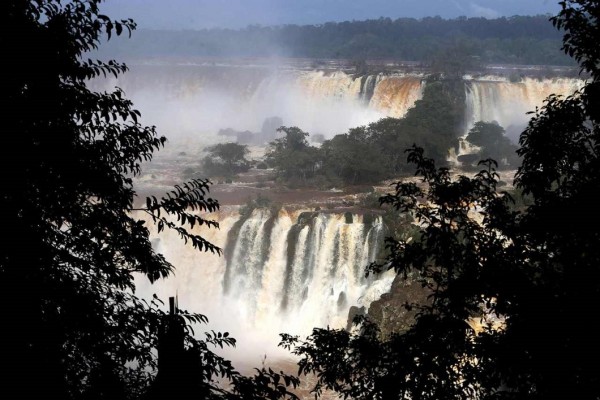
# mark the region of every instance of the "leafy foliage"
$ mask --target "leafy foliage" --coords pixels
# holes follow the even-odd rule
[[[320,150],[323,161],[323,171],[331,176],[340,178],[345,184],[359,184],[376,182],[388,177],[389,171],[386,165],[382,165],[378,130],[375,126],[383,125],[387,121],[393,124],[393,119],[386,119],[370,125],[351,129],[347,134],[337,135],[330,140],[326,140],[322,145]]]
[[[473,155],[469,155],[469,157],[475,156],[478,160],[490,158],[499,161],[499,167],[504,168],[516,168],[519,164],[519,159],[517,153],[517,146],[511,142],[509,138],[505,136],[505,131],[496,121],[490,122],[478,121],[471,129],[465,139],[472,144],[479,147],[479,151]],[[459,162],[463,160],[459,155]]]
[[[249,152],[247,145],[230,142],[228,143],[220,143],[207,148],[208,156],[203,159],[202,166],[204,172],[211,176],[223,176],[230,177],[242,172],[248,171],[250,167],[249,162],[245,157]]]
[[[456,138],[460,135],[462,127],[462,117],[464,113],[464,91],[462,81],[432,79],[425,87],[422,99],[418,100],[402,119],[384,118],[368,125],[351,129],[347,134],[337,136],[322,145],[324,164],[323,170],[332,171],[346,183],[371,183],[407,172],[407,164],[402,154],[404,150],[415,143],[422,147],[438,162],[442,164],[446,163],[449,149],[457,144]]]
[[[378,272],[387,268],[394,268],[396,272],[405,276],[409,274],[431,293],[431,301],[426,304],[408,304],[407,307],[419,309],[416,321],[408,331],[402,334],[394,334],[386,340],[381,340],[377,327],[367,320],[359,320],[359,334],[327,329],[316,329],[306,341],[284,335],[282,344],[293,349],[294,353],[303,357],[300,362],[301,372],[316,373],[319,377],[315,391],[325,388],[337,391],[346,398],[367,399],[415,398],[436,399],[470,398],[491,393],[499,382],[486,376],[479,363],[473,361],[477,355],[478,341],[466,321],[471,317],[484,315],[495,293],[489,291],[487,279],[506,278],[511,258],[497,258],[511,243],[496,229],[500,223],[510,219],[511,215],[506,203],[506,197],[496,194],[496,176],[492,161],[486,161],[487,168],[473,178],[461,177],[455,182],[450,179],[449,171],[444,168],[436,169],[433,161],[423,157],[423,149],[414,147],[409,154],[409,160],[417,165],[418,172],[430,189],[426,191],[413,182],[396,184],[396,193],[383,197],[381,201],[413,216],[422,228],[416,240],[386,239],[390,254],[383,264],[374,263],[369,268],[369,272]],[[485,214],[482,222],[472,211],[473,204]],[[493,209],[494,214],[484,212]]]
[[[406,305],[419,310],[410,329],[382,340],[371,322],[359,319],[356,333],[318,328],[305,341],[284,334],[282,344],[301,357],[300,372],[317,374],[316,396],[325,388],[334,390],[347,399],[541,399],[560,398],[599,399],[600,372],[596,358],[600,351],[597,328],[581,325],[600,307],[600,254],[598,248],[600,219],[595,211],[595,189],[600,183],[598,141],[600,132],[598,98],[598,56],[596,40],[600,11],[597,0],[561,1],[562,11],[552,19],[554,26],[566,28],[564,51],[574,56],[591,78],[582,90],[564,99],[553,95],[537,110],[521,136],[519,154],[524,159],[515,179],[519,192],[530,198],[515,211],[508,193],[498,193],[494,160],[483,160],[484,169],[472,178],[461,176],[453,180],[446,168],[436,168],[433,160],[423,157],[423,149],[411,148],[408,156],[426,185],[426,190],[414,183],[397,183],[395,191],[380,200],[412,215],[420,226],[420,239],[412,241],[390,238],[386,242],[391,254],[385,263],[370,265],[369,273],[392,268],[402,277],[414,276],[431,294],[428,303]]]
[[[350,185],[374,183],[408,172],[407,164],[402,154],[405,149],[416,143],[424,148],[439,164],[447,163],[449,149],[457,145],[457,139],[463,130],[464,100],[464,84],[462,80],[446,79],[436,76],[425,85],[423,96],[407,113],[404,118],[384,118],[371,124],[350,129],[348,133],[337,135],[329,140],[325,140],[319,148],[310,146],[307,140],[308,134],[295,127],[290,128],[282,127],[281,131],[287,135],[271,143],[267,158],[271,165],[278,171],[280,179],[286,183],[299,181],[303,184],[320,183],[326,182],[331,186],[342,184]]]
[[[279,177],[287,181],[299,181],[304,184],[314,175],[318,165],[318,153],[317,149],[309,145],[307,139],[309,134],[296,127],[287,127],[283,126],[277,131],[284,133],[284,137],[277,139],[269,144],[269,149],[266,155],[267,163],[273,166],[277,169]]]
[[[174,267],[151,247],[149,228],[140,216],[146,214],[159,230],[173,229],[198,250],[220,253],[220,249],[193,232],[198,225],[219,226],[204,215],[219,208],[218,202],[208,198],[209,181],[195,180],[179,185],[160,199],[153,197],[140,202],[133,187],[133,178],[140,174],[142,163],[151,159],[154,152],[164,146],[165,138],[138,122],[140,114],[120,89],[100,93],[91,91],[85,84],[89,79],[126,72],[124,63],[85,60],[86,54],[98,47],[102,37],[130,33],[136,27],[132,20],[114,21],[99,13],[99,0],[47,1],[10,0],[2,3],[9,36],[4,37],[4,56],[11,60],[3,70],[8,78],[3,93],[5,139],[0,163],[5,174],[0,202],[2,220],[6,231],[0,251],[0,307],[4,334],[1,344],[2,395],[23,398],[115,399],[136,398],[145,392],[156,371],[157,333],[165,317],[158,299],[148,302],[135,297],[134,273],[142,273],[152,281],[172,274]],[[260,370],[255,377],[241,377],[227,361],[210,352],[209,345],[233,345],[235,340],[220,334],[209,334],[204,341],[194,336],[191,325],[208,321],[203,315],[181,313],[185,326],[185,347],[195,350],[203,368],[196,380],[210,396],[233,398],[247,395],[238,387],[256,384],[255,392],[289,395],[275,381],[280,374]],[[228,378],[233,386],[226,392],[214,380],[214,376]]]

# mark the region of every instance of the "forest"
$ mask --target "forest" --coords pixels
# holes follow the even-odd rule
[[[0,199],[0,210],[6,231],[0,251],[0,307],[4,334],[0,346],[1,395],[5,398],[110,399],[296,399],[299,383],[312,376],[311,395],[318,399],[328,390],[345,399],[507,399],[600,399],[599,334],[597,324],[589,323],[600,306],[600,215],[595,211],[600,175],[600,3],[596,0],[565,0],[558,15],[528,20],[532,30],[557,30],[562,51],[589,77],[582,89],[567,97],[551,96],[534,113],[519,139],[515,185],[530,201],[516,209],[511,194],[499,190],[497,152],[507,146],[498,125],[477,123],[468,136],[482,148],[477,174],[453,176],[436,152],[453,145],[454,135],[433,140],[433,136],[456,128],[456,91],[451,90],[453,79],[431,82],[420,104],[402,119],[386,120],[352,130],[322,144],[327,156],[315,164],[306,133],[296,127],[281,127],[286,136],[271,142],[270,160],[285,178],[304,179],[317,172],[316,165],[349,181],[362,179],[372,164],[385,166],[381,174],[414,171],[420,181],[398,180],[378,202],[417,222],[410,237],[386,237],[386,258],[366,266],[366,275],[394,271],[398,280],[419,289],[422,296],[405,302],[395,312],[411,311],[411,319],[394,331],[385,332],[367,315],[357,315],[350,329],[317,328],[306,338],[281,332],[281,346],[298,357],[297,372],[277,371],[260,364],[248,375],[237,371],[231,362],[213,350],[236,344],[228,332],[203,332],[208,317],[186,311],[155,296],[151,301],[136,296],[135,273],[154,283],[173,274],[177,268],[152,246],[150,224],[160,232],[170,231],[199,252],[224,253],[193,227],[219,228],[209,215],[221,207],[210,195],[211,181],[197,178],[178,184],[161,197],[139,198],[132,181],[167,141],[154,126],[142,125],[139,112],[120,89],[96,93],[85,84],[91,78],[126,73],[125,63],[89,59],[85,56],[113,36],[126,36],[137,28],[133,20],[114,20],[100,13],[99,0],[9,0],[2,5],[9,37],[4,37],[7,79],[3,93],[5,142],[2,147],[3,190]],[[211,154],[230,174],[245,167],[243,146],[212,146]],[[484,39],[476,21],[460,19],[454,22]],[[403,26],[403,22],[381,20],[373,23]],[[361,142],[365,151],[357,154],[354,142]],[[519,18],[499,20],[500,28]],[[310,29],[335,29],[344,23]],[[348,165],[346,159],[366,161]],[[435,18],[414,23],[441,22]]]
[[[428,65],[447,52],[448,48],[466,58],[472,58],[475,64],[496,63],[530,65],[573,65],[573,60],[555,50],[560,46],[561,34],[548,25],[548,15],[503,17],[497,19],[471,18],[443,19],[439,17],[429,17],[421,19],[404,18],[393,20],[384,17],[377,20],[334,22],[317,25],[287,25],[271,27],[251,26],[240,30],[224,29],[187,30],[179,31],[141,30],[130,40],[114,40],[104,45],[100,54],[128,58],[155,56],[240,57],[267,57],[271,56],[309,58],[319,61],[328,59],[413,61]]]
[[[326,140],[294,126],[282,126],[280,118],[272,118],[280,123],[276,128],[280,137],[268,143],[264,159],[256,164],[263,168],[272,168],[276,175],[276,183],[291,188],[314,187],[324,189],[357,185],[371,185],[402,176],[413,176],[413,167],[407,162],[404,151],[415,143],[419,144],[439,166],[451,167],[448,157],[449,149],[458,152],[461,136],[464,131],[465,99],[465,83],[459,78],[442,78],[434,74],[427,78],[422,98],[415,103],[403,118],[386,117],[367,125],[352,128],[347,132]],[[244,157],[249,152],[248,145],[264,138],[265,133],[239,132],[232,129],[221,130],[222,135],[237,137],[237,142],[222,143],[206,149],[207,154],[196,168],[188,168],[187,176],[205,176],[230,180],[249,170],[251,162]],[[506,137],[504,128],[495,122],[478,121],[467,134],[465,139],[480,149],[472,154],[458,155],[458,161],[464,171],[476,171],[478,160],[489,158],[499,161],[498,170],[516,169],[521,165],[517,152],[517,146]]]

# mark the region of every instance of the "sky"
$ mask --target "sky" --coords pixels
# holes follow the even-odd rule
[[[105,0],[101,11],[113,18],[133,18],[138,24],[138,28],[155,29],[197,29],[221,27],[226,28],[243,28],[250,25],[315,24],[333,21],[345,21],[371,19],[386,17],[394,19],[404,17],[422,18],[429,16],[439,16],[443,18],[455,18],[460,16],[494,18],[503,16],[549,14],[556,14],[559,9],[558,0]]]

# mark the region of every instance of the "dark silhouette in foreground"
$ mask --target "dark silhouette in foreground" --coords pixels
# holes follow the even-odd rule
[[[169,313],[165,315],[159,329],[158,340],[158,371],[149,391],[144,398],[145,400],[178,399],[194,398],[199,399],[207,398],[208,393],[200,378],[203,376],[201,358],[199,353],[185,347],[185,320],[179,313],[174,297],[169,297]]]
[[[300,373],[316,373],[319,379],[313,390],[318,398],[324,389],[334,390],[345,398],[360,399],[561,399],[596,400],[600,398],[599,329],[589,322],[600,308],[600,215],[597,211],[597,189],[600,185],[600,53],[597,42],[600,37],[600,3],[596,0],[560,1],[563,10],[550,20],[557,28],[564,29],[563,50],[577,61],[589,80],[581,90],[566,98],[550,96],[542,107],[534,112],[528,126],[520,137],[518,155],[523,159],[514,183],[531,201],[517,212],[509,194],[498,191],[497,165],[492,159],[480,162],[481,172],[472,178],[463,176],[453,179],[447,168],[440,168],[417,147],[408,150],[408,160],[414,164],[427,189],[413,183],[397,183],[394,191],[380,201],[412,215],[421,228],[417,240],[408,241],[391,238],[387,240],[388,258],[384,263],[369,265],[368,274],[392,268],[404,279],[423,286],[430,294],[429,301],[405,306],[418,312],[410,327],[399,333],[382,335],[371,321],[359,316],[357,331],[317,329],[305,340],[283,334],[283,344],[300,357]]]
[[[218,227],[218,223],[204,216],[219,209],[219,203],[208,196],[210,181],[196,178],[176,186],[162,197],[138,198],[132,180],[141,173],[141,168],[167,141],[152,128],[139,123],[140,114],[119,88],[108,92],[94,92],[85,85],[88,80],[127,72],[126,65],[113,61],[104,62],[85,58],[107,37],[129,33],[136,27],[132,20],[115,21],[99,12],[100,0],[44,1],[8,0],[2,2],[5,32],[2,43],[6,81],[3,87],[3,140],[0,161],[3,178],[0,199],[0,219],[6,232],[0,251],[0,312],[4,337],[0,344],[0,398],[105,399],[140,399],[154,379],[157,367],[156,348],[163,337],[177,336],[179,345],[183,326],[182,380],[183,392],[215,398],[290,398],[287,387],[297,385],[295,378],[259,369],[254,377],[241,376],[228,361],[212,352],[210,346],[235,346],[235,340],[225,333],[212,332],[195,337],[190,326],[208,322],[206,316],[179,311],[162,334],[157,334],[165,316],[159,299],[143,300],[135,296],[134,274],[141,274],[152,282],[173,274],[174,267],[151,246],[150,235],[171,229],[195,249],[220,254],[221,250],[193,231],[196,226]],[[214,381],[218,378],[228,385],[226,390]],[[168,357],[160,363],[172,364]]]

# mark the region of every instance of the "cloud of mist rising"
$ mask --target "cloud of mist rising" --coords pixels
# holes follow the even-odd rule
[[[498,18],[502,16],[500,12],[495,9],[487,7],[482,6],[476,3],[471,3],[469,4],[469,8],[471,11],[472,9],[471,14],[475,16],[478,16],[490,19]]]
[[[310,134],[322,134],[327,138],[347,132],[349,128],[367,124],[384,117],[382,113],[369,109],[359,101],[355,80],[352,88],[352,79],[344,74],[336,79],[314,72],[284,69],[276,67],[195,65],[155,66],[135,66],[121,77],[96,82],[102,89],[122,88],[142,115],[141,122],[148,125],[156,125],[160,134],[175,142],[182,140],[198,142],[207,145],[234,139],[218,135],[219,130],[229,128],[239,131],[260,132],[265,119],[276,116],[282,118],[284,126],[296,126]]]

